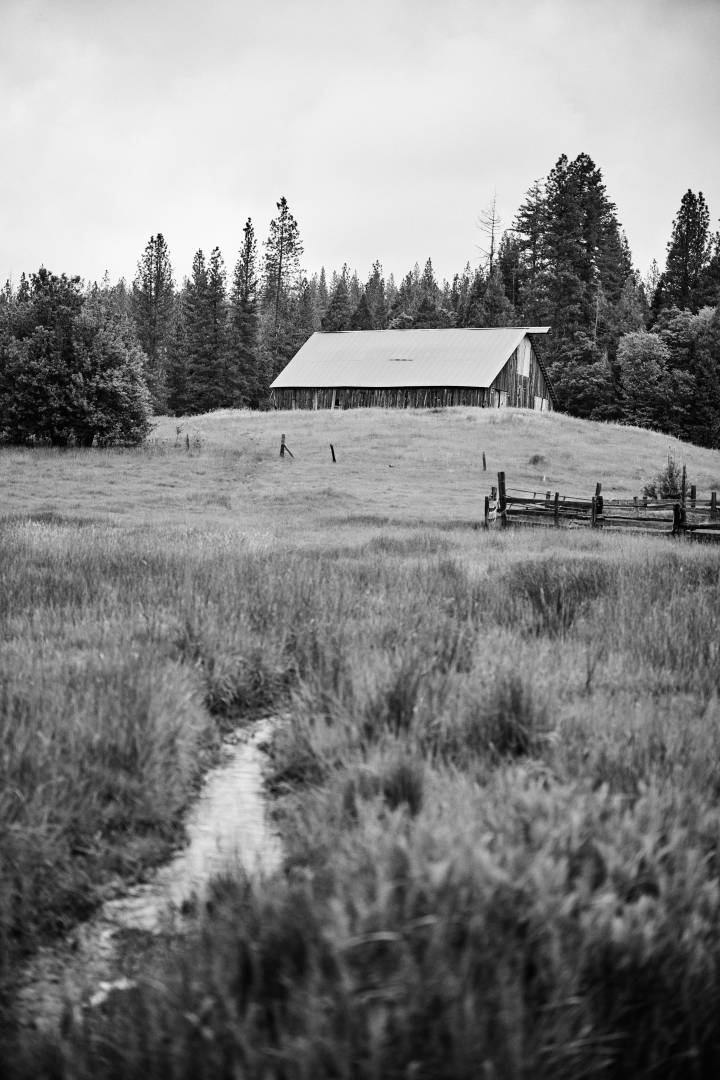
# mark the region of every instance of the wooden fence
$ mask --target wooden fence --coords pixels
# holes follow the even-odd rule
[[[594,494],[589,497],[562,495],[558,492],[539,492],[506,487],[505,472],[499,472],[497,485],[485,499],[484,527],[520,525],[578,528],[582,527],[659,533],[706,541],[720,541],[720,515],[717,492],[713,491],[708,499],[699,499],[694,486],[674,500],[652,500],[642,497],[626,499],[608,499],[603,496],[601,483],[597,483]]]

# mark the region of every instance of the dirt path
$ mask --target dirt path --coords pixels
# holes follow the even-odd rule
[[[149,881],[104,904],[91,920],[78,926],[66,940],[37,952],[23,974],[17,1000],[17,1015],[22,1025],[47,1030],[57,1029],[67,1008],[78,1017],[84,1008],[100,1005],[110,992],[132,986],[121,957],[131,940],[136,937],[136,951],[141,951],[142,936],[181,929],[185,912],[202,898],[213,875],[239,866],[249,873],[270,873],[280,865],[281,849],[279,839],[268,823],[262,782],[265,759],[262,748],[272,729],[272,720],[264,720],[238,734],[228,746],[227,760],[209,774],[186,822],[188,844]]]

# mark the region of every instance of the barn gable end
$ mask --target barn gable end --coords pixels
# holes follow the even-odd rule
[[[526,335],[515,350],[492,383],[490,389],[498,400],[493,400],[492,404],[522,407],[543,411],[551,410],[553,406],[553,392],[544,367],[530,337]]]
[[[414,330],[358,331],[313,334],[271,385],[271,396],[277,408],[384,407],[493,406],[512,405],[545,410],[553,407],[553,393],[541,359],[533,343],[533,335],[546,334],[548,327],[531,328],[506,327]]]

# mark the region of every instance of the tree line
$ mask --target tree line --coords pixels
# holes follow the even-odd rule
[[[303,247],[298,224],[284,196],[279,201],[260,252],[252,221],[248,218],[233,270],[229,275],[220,248],[195,253],[190,276],[177,285],[166,237],[153,234],[142,253],[133,283],[105,281],[83,288],[78,278],[56,277],[43,269],[0,292],[0,434],[16,442],[31,435],[33,411],[46,418],[33,433],[40,437],[86,441],[92,425],[51,424],[52,415],[69,416],[73,400],[84,402],[91,413],[113,412],[107,401],[122,390],[132,422],[114,430],[108,420],[95,422],[95,439],[139,438],[148,423],[139,419],[144,409],[181,416],[219,408],[266,407],[270,382],[315,330],[550,325],[542,350],[561,409],[592,419],[615,419],[655,427],[708,446],[720,446],[720,234],[711,230],[709,209],[701,192],[686,191],[671,227],[664,270],[655,263],[644,280],[633,265],[630,249],[597,165],[584,153],[571,160],[562,155],[546,178],[533,182],[509,227],[503,229],[494,202],[480,218],[480,260],[439,283],[429,257],[422,269],[417,263],[398,283],[376,260],[364,282],[346,264],[328,276],[324,267],[308,276],[302,265]],[[28,387],[34,382],[39,396],[64,370],[73,372],[66,388],[41,408]]]

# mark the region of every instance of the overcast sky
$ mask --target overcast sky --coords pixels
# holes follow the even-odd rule
[[[152,233],[165,234],[178,283],[189,272],[194,251],[219,245],[231,270],[249,215],[262,242],[280,195],[286,195],[304,241],[307,271],[350,264],[364,280],[375,258],[398,277],[430,256],[440,279],[479,259],[477,218],[496,194],[503,223],[508,225],[533,180],[547,175],[560,154],[588,153],[600,168],[639,269],[645,273],[654,257],[662,266],[673,217],[687,188],[704,191],[716,229],[720,212],[720,0],[384,0],[50,0],[0,0],[0,280],[45,266],[86,278],[133,278],[140,253]]]

